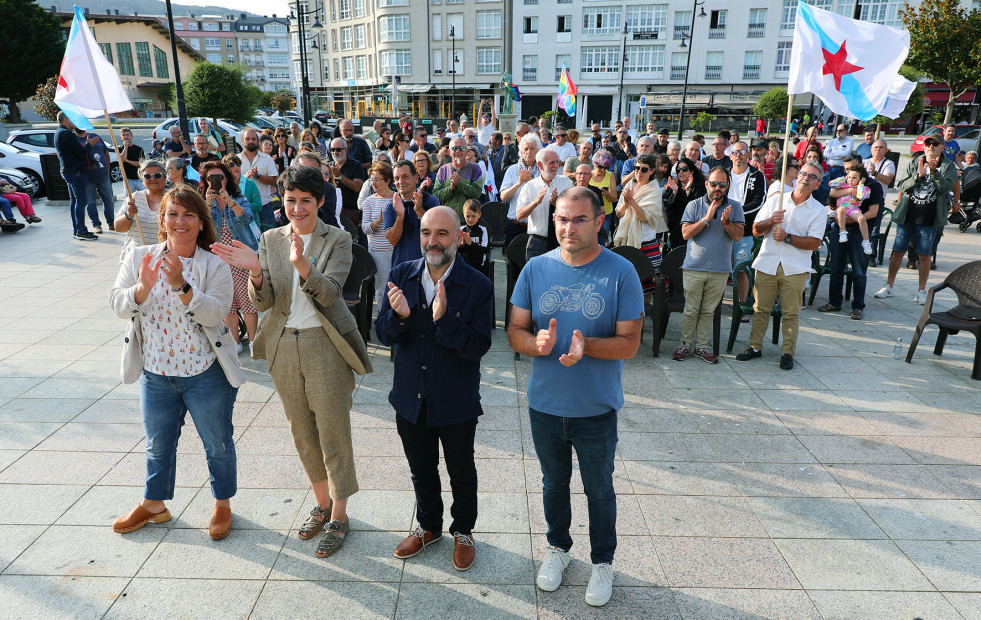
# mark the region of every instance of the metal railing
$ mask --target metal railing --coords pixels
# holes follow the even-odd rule
[[[532,69],[524,68],[522,71],[522,79],[526,82],[530,82],[537,81],[537,69]]]
[[[678,67],[672,66],[670,73],[670,80],[684,80],[686,75],[686,67]]]
[[[765,24],[749,24],[747,34],[747,38],[763,38],[765,34]]]
[[[705,79],[710,80],[717,80],[721,79],[722,75],[722,66],[706,66],[705,73]]]
[[[690,25],[678,26],[677,24],[674,28],[674,33],[673,38],[676,40],[684,39],[688,38],[690,31]]]
[[[745,80],[756,80],[760,78],[760,73],[761,65],[744,65],[743,78]]]
[[[709,28],[709,39],[718,39],[725,38],[726,30],[725,24],[720,26],[712,27]]]

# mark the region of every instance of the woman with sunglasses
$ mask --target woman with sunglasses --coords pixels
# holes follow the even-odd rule
[[[671,177],[666,183],[663,195],[664,210],[668,229],[667,237],[669,249],[684,246],[686,242],[681,231],[681,222],[684,211],[688,203],[706,194],[705,177],[701,170],[700,165],[687,157],[682,157],[676,165],[677,179]]]
[[[593,173],[590,179],[590,184],[600,189],[603,195],[603,211],[605,216],[601,232],[600,244],[605,245],[610,234],[612,223],[612,217],[614,206],[618,199],[617,190],[617,183],[613,173],[608,171],[613,161],[613,157],[608,151],[600,149],[593,157]]]
[[[288,144],[289,135],[284,127],[280,127],[276,129],[274,136],[276,144],[274,148],[273,158],[280,173],[294,161],[296,152],[296,149]]]
[[[387,126],[383,125],[379,133],[379,137],[375,142],[375,149],[388,151],[393,149],[393,143],[391,139],[391,129]]]
[[[426,192],[431,192],[435,184],[436,174],[433,170],[433,163],[429,154],[423,151],[417,151],[413,156],[412,161],[420,180],[419,189]]]
[[[656,160],[654,155],[645,152],[635,159],[634,176],[622,190],[616,210],[619,223],[614,236],[614,246],[626,245],[639,248],[651,261],[655,269],[659,268],[661,261],[661,253],[658,235],[667,232],[668,228],[663,209],[662,191],[655,178]],[[653,278],[643,283],[645,297],[652,295],[654,288]]]
[[[259,226],[259,216],[262,206],[262,200],[261,195],[255,182],[251,179],[241,175],[241,160],[238,155],[228,154],[223,157],[221,161],[231,173],[234,180],[238,185],[241,195],[245,197],[249,205],[255,225]]]
[[[393,145],[391,149],[391,157],[393,162],[400,161],[406,159],[410,159],[412,154],[410,150],[411,141],[408,135],[400,132],[395,135],[393,141]]]
[[[147,189],[132,192],[131,197],[117,215],[113,223],[116,232],[126,233],[120,258],[121,263],[132,248],[142,245],[151,244],[157,241],[159,229],[159,207],[165,192],[166,178],[166,168],[160,160],[147,159],[139,166],[138,174]],[[143,240],[140,239],[139,229],[142,228]],[[139,217],[139,226],[133,221]]]

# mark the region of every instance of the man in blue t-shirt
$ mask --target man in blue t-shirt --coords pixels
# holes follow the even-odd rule
[[[959,165],[961,158],[960,153],[961,149],[955,138],[956,134],[956,126],[951,124],[945,126],[943,131],[944,147],[944,156],[955,165]]]
[[[394,199],[383,208],[383,225],[386,230],[386,237],[393,246],[392,269],[401,263],[422,258],[420,242],[420,221],[423,214],[434,206],[439,206],[439,202],[433,195],[418,189],[419,179],[415,166],[410,162],[404,160],[395,164],[393,174],[396,191]]]
[[[520,274],[514,290],[508,337],[513,351],[534,358],[527,391],[532,435],[543,474],[543,501],[548,530],[548,550],[535,582],[541,590],[553,591],[561,585],[564,570],[569,562],[571,509],[569,487],[574,446],[589,506],[589,529],[593,572],[584,598],[589,605],[603,606],[612,594],[612,561],[616,546],[616,502],[612,477],[617,436],[617,411],[623,406],[622,374],[623,360],[633,357],[639,347],[644,308],[641,284],[631,263],[597,244],[603,223],[602,204],[587,187],[571,187],[558,196],[554,217],[559,248],[529,261]]]

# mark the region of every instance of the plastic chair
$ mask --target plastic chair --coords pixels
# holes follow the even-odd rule
[[[493,248],[497,247],[504,248],[505,232],[508,220],[507,217],[508,207],[505,203],[499,202],[489,202],[481,206],[481,218],[487,227],[490,238],[489,241],[489,247]]]
[[[371,314],[373,305],[374,289],[374,278],[376,271],[374,261],[367,249],[355,243],[352,247],[353,260],[351,268],[343,287],[343,296],[348,306],[355,318],[360,332],[365,342],[370,342]]]
[[[658,358],[660,345],[667,328],[667,323],[671,313],[676,312],[680,313],[684,311],[685,305],[685,299],[683,283],[682,267],[686,254],[687,246],[680,246],[663,255],[659,276],[655,280],[655,287],[652,312],[654,324],[653,356]],[[713,319],[713,351],[719,351],[721,324],[721,302],[716,307]],[[668,297],[668,288],[669,284],[672,294]]]
[[[812,253],[812,267],[815,271],[811,278],[810,289],[810,294],[807,305],[813,305],[817,290],[821,280],[824,275],[830,275],[831,271],[831,243],[838,243],[837,237],[832,239],[832,229],[829,228],[826,232],[821,244],[824,249],[824,260],[823,264],[821,263],[820,252],[820,248]],[[850,263],[846,262],[844,273],[846,284],[844,294],[846,300],[850,299],[852,284],[852,269]]]
[[[876,239],[872,244],[875,251],[875,262],[880,266],[884,264],[884,257],[887,244],[888,235],[892,225],[892,218],[893,210],[888,208],[884,208],[880,210],[880,214],[874,227],[874,234]],[[883,231],[882,223],[888,213],[889,219]],[[873,238],[873,231],[870,231],[870,243]]]
[[[934,352],[938,357],[942,354],[948,335],[964,331],[974,334],[976,341],[974,360],[971,378],[975,380],[981,380],[981,261],[976,261],[960,266],[949,274],[944,282],[929,289],[921,316],[915,330],[905,361],[910,363],[924,328],[932,323],[940,328]],[[933,312],[934,297],[937,292],[948,288],[952,289],[957,297],[958,305],[945,312]]]
[[[745,311],[744,307],[752,308],[752,301],[755,301],[752,294],[753,286],[755,279],[755,272],[751,266],[755,257],[751,257],[735,266],[732,275],[733,287],[732,292],[733,306],[731,327],[726,352],[731,354],[741,323],[741,318],[746,315],[753,315],[752,311]],[[775,302],[770,311],[770,315],[773,319],[772,336],[772,341],[775,346],[778,342],[782,312],[779,302]],[[745,304],[739,303],[738,282],[737,275],[741,272],[746,273],[749,280],[749,292]]]
[[[342,215],[340,218],[341,227],[352,236],[353,244],[357,245],[362,231],[358,227],[357,225],[348,218]]]
[[[632,264],[636,271],[639,278],[642,283],[647,279],[652,279],[656,277],[656,271],[649,257],[639,249],[631,246],[616,246],[611,251],[628,260]],[[651,320],[653,329],[657,329],[653,314],[653,303],[645,303],[645,313]],[[641,333],[641,339],[643,336],[643,329]]]

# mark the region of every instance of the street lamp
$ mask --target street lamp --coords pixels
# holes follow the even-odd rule
[[[452,78],[451,103],[450,116],[452,118],[454,117],[455,103],[455,88],[456,64],[458,61],[455,51],[455,26],[450,26],[449,38],[451,41],[451,61],[452,65],[450,71]]]
[[[301,77],[302,84],[301,105],[305,122],[309,123],[312,118],[310,106],[310,95],[309,78],[307,69],[306,46],[307,38],[304,31],[304,18],[310,15],[315,15],[315,20],[311,27],[311,29],[315,35],[321,31],[323,27],[316,16],[320,11],[316,4],[314,10],[301,11],[299,0],[296,0],[294,13],[290,15],[291,21],[295,21],[298,26],[298,35],[300,51]],[[315,40],[312,49],[319,49]]]
[[[682,33],[679,50],[683,51],[687,50],[687,55],[682,98],[679,119],[677,139],[682,141],[683,133],[683,126],[688,83],[688,75],[690,66],[691,54],[691,46],[686,44],[686,39],[692,40],[696,16],[695,9],[701,6],[701,10],[697,16],[699,19],[703,19],[707,16],[704,9],[705,0],[693,0],[693,4],[692,17],[690,29],[687,35]]]
[[[183,88],[178,58],[177,38],[175,34],[171,0],[166,0],[166,7],[174,70],[178,123],[184,136],[189,135],[185,101]]]

